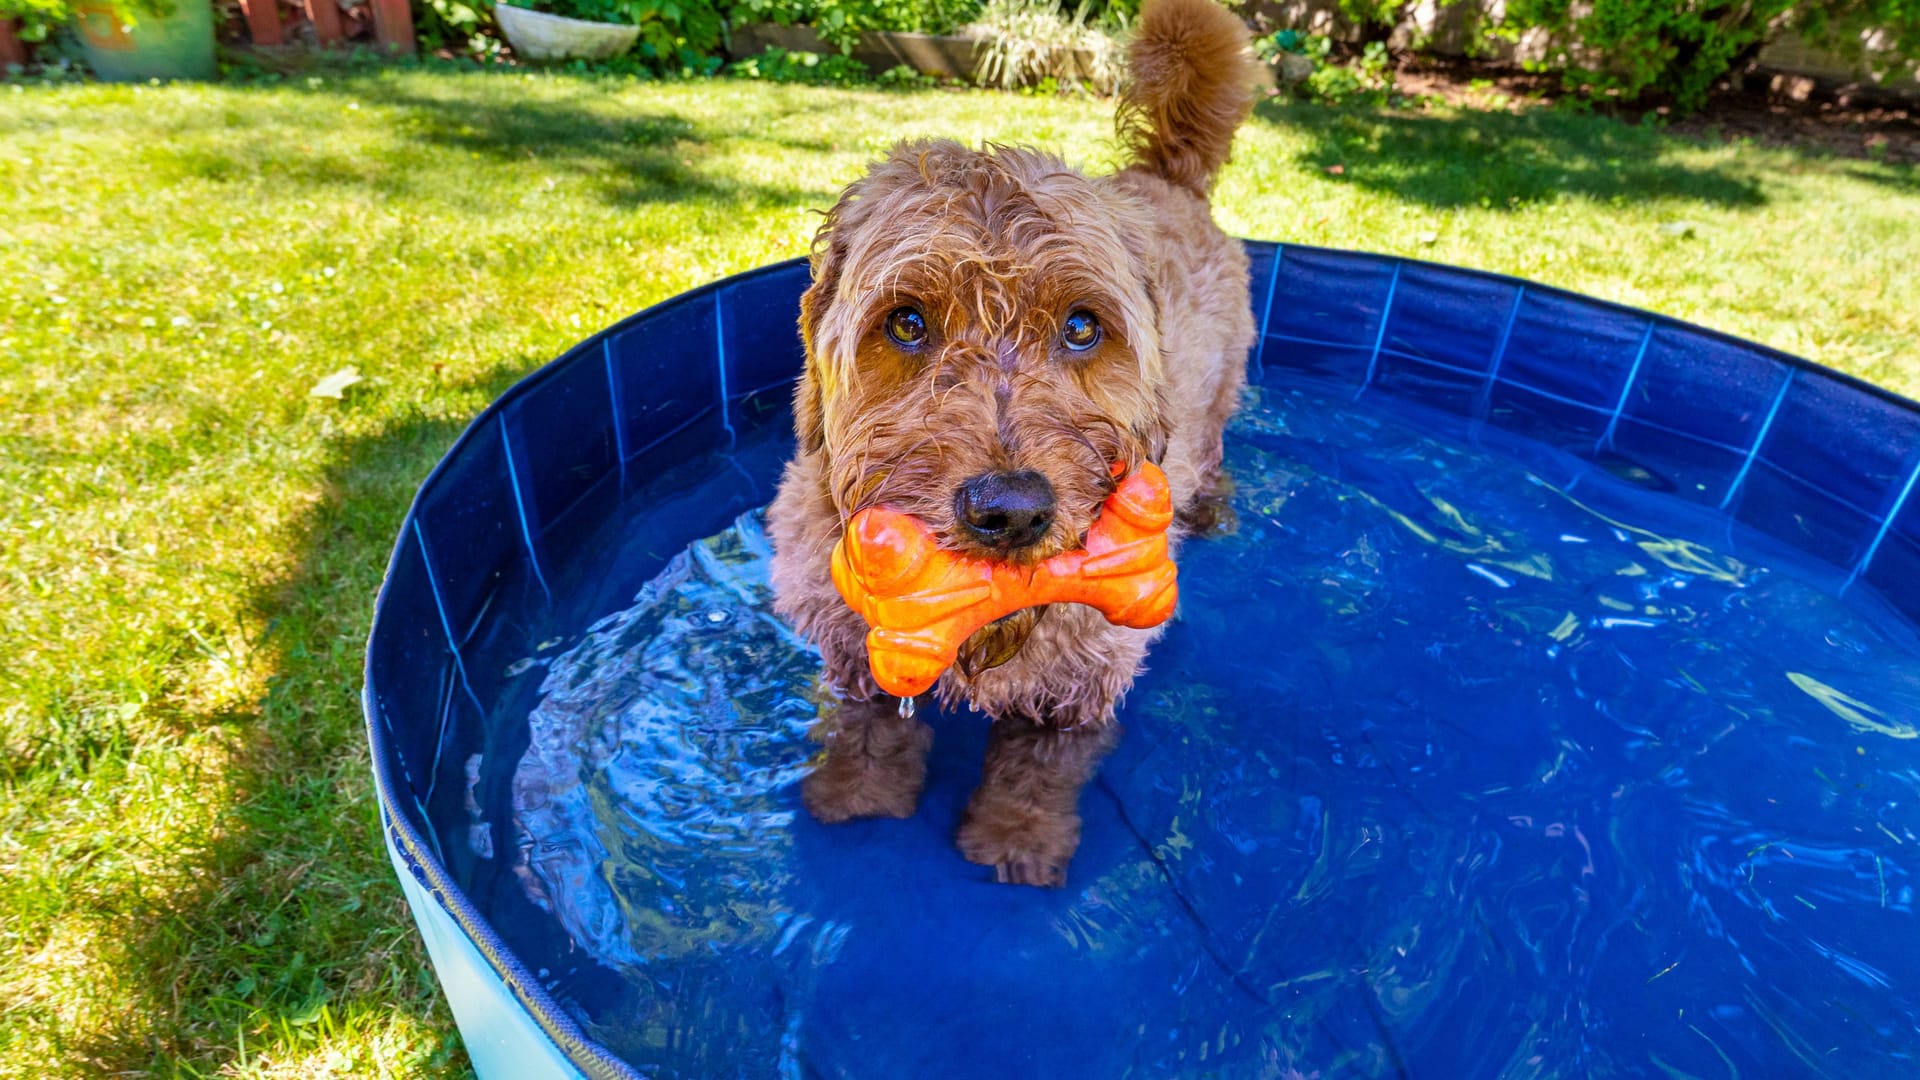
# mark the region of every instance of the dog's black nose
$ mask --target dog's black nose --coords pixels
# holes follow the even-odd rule
[[[1052,524],[1055,507],[1055,493],[1045,477],[1034,471],[985,473],[961,484],[956,496],[956,516],[962,527],[985,544],[1010,551],[1026,547],[1040,541]]]

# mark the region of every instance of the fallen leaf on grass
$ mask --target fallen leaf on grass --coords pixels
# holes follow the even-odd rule
[[[355,367],[349,366],[325,376],[310,389],[309,396],[340,400],[347,388],[363,380]]]

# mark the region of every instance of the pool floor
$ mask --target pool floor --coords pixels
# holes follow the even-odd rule
[[[1582,460],[1434,414],[1305,382],[1259,386],[1229,435],[1238,529],[1181,549],[1182,606],[1121,713],[1126,735],[1083,798],[1084,842],[1064,890],[998,887],[950,841],[985,748],[981,717],[938,714],[929,788],[916,818],[821,827],[798,804],[816,706],[815,657],[772,613],[760,511],[788,445],[777,420],[643,499],[572,554],[568,605],[499,613],[537,645],[494,665],[509,688],[437,841],[490,921],[595,1039],[651,1075],[697,1077],[1920,1076],[1920,927],[1913,914],[1920,797],[1920,647],[1913,628],[1866,587],[1712,513],[1662,495],[1663,478]],[[688,547],[661,545],[672,518],[729,526]]]

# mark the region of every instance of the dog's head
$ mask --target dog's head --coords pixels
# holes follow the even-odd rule
[[[796,426],[804,452],[822,454],[832,500],[843,517],[880,504],[917,516],[951,549],[1026,563],[1078,546],[1113,484],[1113,464],[1159,459],[1166,437],[1159,393],[1162,358],[1146,243],[1150,225],[1135,203],[1089,180],[1049,154],[991,146],[978,152],[947,141],[905,143],[848,189],[829,214],[814,244],[813,284],[802,299],[801,326],[808,362],[796,395]]]

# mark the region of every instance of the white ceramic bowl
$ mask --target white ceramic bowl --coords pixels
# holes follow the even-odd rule
[[[638,26],[612,24],[574,19],[496,3],[495,17],[515,54],[523,59],[603,59],[621,55],[628,51],[638,38]]]

